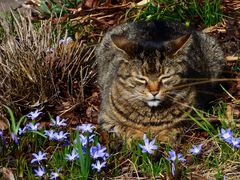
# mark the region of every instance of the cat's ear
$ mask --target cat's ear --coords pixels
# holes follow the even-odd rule
[[[185,46],[189,40],[190,38],[191,40],[191,34],[187,34],[185,35],[184,35],[174,40],[171,40],[171,41],[167,43],[167,53],[170,55],[176,55],[177,53],[178,52],[185,47]]]
[[[121,35],[117,35],[113,34],[112,36],[111,34],[111,39],[112,41],[114,46],[121,51],[122,51],[128,54],[129,55],[133,54],[136,50],[137,46],[137,43],[133,41],[128,39],[125,37]]]

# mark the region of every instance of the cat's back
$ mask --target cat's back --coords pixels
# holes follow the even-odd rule
[[[173,21],[160,21],[154,20],[156,21],[141,21],[126,23],[114,27],[107,32],[102,42],[102,44],[106,43],[110,40],[110,36],[113,34],[123,35],[129,39],[131,40],[140,41],[166,41],[170,40],[187,33],[191,31],[190,29],[189,29],[183,24],[179,22]]]

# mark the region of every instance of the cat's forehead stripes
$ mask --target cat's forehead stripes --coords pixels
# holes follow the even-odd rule
[[[156,50],[155,53],[150,53],[147,51],[142,52],[140,55],[143,60],[142,69],[143,74],[146,75],[151,75],[153,74],[158,75],[160,74],[162,70],[161,57],[160,52]]]

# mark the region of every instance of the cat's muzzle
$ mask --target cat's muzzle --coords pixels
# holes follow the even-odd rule
[[[147,103],[149,107],[156,107],[160,104],[160,100],[156,99],[152,99],[154,100],[148,100]]]

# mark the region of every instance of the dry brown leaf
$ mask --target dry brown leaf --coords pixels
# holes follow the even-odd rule
[[[91,9],[97,7],[99,4],[99,0],[86,0],[84,4],[84,7],[87,8]]]
[[[239,58],[236,56],[226,56],[225,59],[227,61],[237,61]]]
[[[0,169],[0,171],[3,175],[2,179],[5,180],[15,180],[15,178],[11,170],[4,167]]]
[[[228,127],[230,127],[233,119],[233,108],[230,103],[229,105],[228,103],[226,111],[226,120],[225,121]]]
[[[89,106],[86,111],[86,115],[89,119],[92,115],[93,110],[94,111],[92,106]]]
[[[142,6],[146,5],[149,1],[150,0],[143,0],[139,2],[138,1],[137,6]]]
[[[0,130],[4,130],[8,129],[9,125],[10,127],[8,120],[2,116],[0,114]]]

